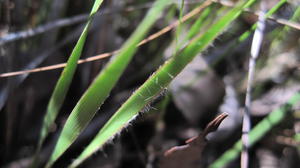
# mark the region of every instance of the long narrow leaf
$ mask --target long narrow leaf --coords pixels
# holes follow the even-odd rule
[[[275,40],[273,40],[270,46],[272,46],[269,48],[277,47],[274,45],[281,45],[278,43],[282,43],[282,39],[283,39],[287,36],[291,29],[292,28],[286,25],[282,28],[278,28],[273,31],[275,35],[276,32],[276,36]],[[300,6],[298,6],[294,12],[293,15],[289,20],[289,21],[296,22],[300,19]]]
[[[168,61],[160,68],[130,97],[103,127],[93,140],[81,154],[73,163],[71,167],[74,167],[78,165],[100,148],[110,139],[112,138],[126,126],[138,113],[140,111],[152,101],[161,91],[163,89],[173,80],[175,76],[179,74],[183,69],[199,52],[204,50],[217,36],[220,32],[224,30],[229,24],[239,16],[243,9],[247,8],[255,2],[255,0],[250,0],[232,9],[219,20],[216,24],[212,25],[210,29],[202,36],[196,38],[180,53]]]
[[[257,25],[258,24],[253,24],[251,28],[240,36],[240,37],[231,44],[230,45],[224,52],[222,52],[224,53],[214,60],[212,62],[210,65],[211,67],[215,67],[224,57],[229,56],[232,51],[233,51],[235,46],[239,44],[241,42],[247,39],[251,34],[252,31],[256,29]],[[283,5],[288,1],[286,0],[282,0],[279,2],[266,13],[266,17],[270,17],[272,15]],[[200,75],[195,78],[195,79],[190,81],[185,87],[187,87],[193,85],[195,81],[197,81],[198,78],[202,76]],[[191,28],[187,37],[193,37],[188,35],[190,34],[194,36],[198,32],[192,32],[193,28]],[[224,6],[216,12],[220,13],[218,12],[222,13],[224,10],[226,6]],[[207,20],[205,20],[204,24],[207,24]],[[192,27],[196,26],[196,22]],[[204,14],[205,10],[201,13]],[[206,8],[207,11],[210,8]],[[194,28],[195,30],[197,29],[195,28]],[[296,15],[296,12],[295,13]],[[197,21],[198,23],[198,20]],[[202,25],[203,27],[203,24]]]
[[[205,20],[209,15],[212,10],[212,6],[207,7],[202,13],[201,13],[196,21],[192,26],[189,31],[184,42],[187,40],[192,39],[192,37],[194,37],[204,25],[205,24],[203,24]]]
[[[248,143],[252,146],[253,145],[259,140],[269,131],[285,117],[288,109],[286,109],[287,107],[295,105],[296,103],[300,101],[300,93],[298,92],[288,101],[286,105],[281,107],[282,108],[277,109],[270,113],[267,117],[254,127],[252,131],[250,132],[249,133],[250,142]],[[238,157],[238,156],[242,149],[242,143],[240,139],[232,148],[228,150],[210,166],[212,168],[223,167],[229,162]],[[282,5],[287,1],[283,0],[280,2],[269,11],[270,16]],[[299,17],[300,10],[299,6],[294,13],[293,17],[289,20],[293,21],[297,18]],[[289,29],[290,28],[286,26],[279,34],[281,35],[287,33]]]
[[[38,153],[45,139],[48,134],[50,128],[53,124],[63,103],[67,93],[74,74],[77,66],[77,62],[82,52],[83,47],[85,42],[92,19],[93,15],[96,13],[100,6],[103,0],[95,0],[92,10],[91,10],[89,19],[83,31],[72,52],[71,55],[68,60],[67,65],[64,69],[57,83],[50,99],[49,103],[47,107],[47,111],[43,121],[43,125],[41,131],[40,138],[38,143],[37,152]]]
[[[114,57],[97,77],[81,98],[76,105],[68,118],[64,127],[49,161],[46,167],[50,167],[67,149],[75,140],[85,127],[86,127],[105,100],[121,75],[127,66],[136,50],[136,46],[140,40],[144,37],[151,26],[161,14],[164,8],[168,4],[168,0],[158,0],[149,11],[146,16],[133,34],[120,50],[118,54]]]
[[[265,18],[269,17],[275,13],[277,11],[278,11],[279,8],[283,6],[283,4],[287,3],[287,0],[280,0],[280,2],[279,2],[273,7],[265,14]],[[257,23],[253,24],[251,28],[249,28],[251,29],[245,32],[238,38],[238,42],[244,41],[244,40],[248,38],[251,34],[257,27]]]
[[[253,32],[257,27],[257,23],[256,23],[252,25],[250,29],[246,31],[241,35],[231,44],[227,48],[219,58],[215,60],[212,64],[212,66],[214,66],[220,62],[225,56],[230,55],[231,52],[234,51],[235,46],[247,39]],[[287,0],[280,0],[280,2],[279,2],[266,13],[265,17],[269,17],[273,15],[276,11],[286,3],[287,3]]]

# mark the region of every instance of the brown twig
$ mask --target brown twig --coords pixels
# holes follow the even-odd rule
[[[49,66],[27,70],[12,72],[0,74],[0,77],[6,77],[20,75],[28,73],[38,72],[45,71],[62,68],[66,66],[66,63],[60,63],[62,64],[57,64]],[[149,36],[140,42],[138,45],[139,46],[143,45],[155,39],[168,32],[179,25],[179,21],[178,20],[164,28],[157,32]],[[198,7],[193,10],[184,16],[181,21],[184,22],[201,12],[201,11],[212,3],[212,1],[210,0],[208,0],[206,1]],[[87,63],[85,62],[90,62],[98,60],[109,57],[117,53],[120,50],[116,50],[112,52],[105,53],[91,57],[84,59],[80,59],[78,62],[78,64]]]
[[[12,32],[8,34],[3,35],[2,36],[0,32],[0,46],[5,44],[11,42],[22,39],[25,39],[34,36],[56,29],[66,26],[68,26],[76,24],[81,23],[87,20],[89,16],[88,14],[81,14],[79,15],[74,16],[67,18],[65,18],[50,22],[40,26],[33,28],[17,32]],[[137,10],[146,8],[150,8],[153,4],[153,2],[140,5],[134,6],[130,6],[120,10],[117,10],[117,12],[129,12]],[[101,12],[97,12],[97,15],[103,15],[110,14],[116,12],[116,10],[107,9],[103,9],[99,11]],[[196,1],[192,1],[194,2],[189,2],[186,4],[189,4],[200,3]],[[174,4],[171,1],[170,4]],[[6,8],[4,9],[8,9],[10,8]]]
[[[0,74],[0,78],[7,77],[15,76],[30,73],[39,72],[63,68],[66,66],[66,63],[62,63],[33,69],[4,73]],[[138,46],[140,46],[145,44],[151,41],[168,32],[179,25],[179,21],[177,19],[177,21],[170,25],[151,35],[140,42]],[[118,50],[115,50],[115,51],[94,56],[84,59],[79,59],[78,64],[95,61],[98,60],[109,57],[118,52]],[[200,12],[206,7],[210,5],[211,1],[205,1],[202,5],[192,11],[186,15],[182,18],[182,22],[184,22],[194,16]],[[300,24],[283,19],[279,19],[269,16],[271,17],[265,18],[271,20],[283,25],[291,27],[295,29],[300,30]],[[213,1],[211,2],[219,3],[224,6],[233,7],[235,7],[230,3],[226,3],[215,0],[211,0]],[[248,12],[252,14],[257,16],[258,14],[254,12],[247,10],[243,12]],[[210,2],[209,4],[205,3],[206,2]]]

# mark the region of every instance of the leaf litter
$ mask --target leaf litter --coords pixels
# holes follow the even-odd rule
[[[197,136],[191,138],[187,140],[185,145],[177,146],[171,148],[165,152],[160,161],[160,168],[184,168],[182,167],[190,168],[194,168],[199,167],[199,164],[201,160],[201,155],[207,143],[206,136],[210,133],[216,131],[221,123],[228,115],[227,113],[223,113],[219,115],[209,123],[206,127],[203,132],[202,132]]]

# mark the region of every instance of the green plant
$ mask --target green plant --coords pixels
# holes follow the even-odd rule
[[[111,59],[111,60],[97,77],[81,98],[71,113],[64,127],[56,145],[49,161],[45,167],[50,167],[66,150],[75,140],[91,120],[97,111],[97,110],[103,103],[116,83],[120,76],[127,66],[136,50],[136,47],[151,26],[162,12],[168,1],[164,0],[158,0],[153,6],[145,17],[140,25],[119,51],[116,56]]]
[[[266,117],[261,121],[250,131],[249,136],[249,143],[251,147],[253,145],[260,139],[269,131],[281,121],[282,121],[294,105],[296,105],[300,100],[300,93],[296,93],[296,94],[292,96],[286,104],[277,109],[273,111]],[[242,140],[238,140],[231,149],[227,150],[224,154],[210,165],[210,168],[216,168],[225,166],[227,163],[238,157],[238,154],[241,152],[242,148]]]
[[[252,16],[257,16],[254,12],[248,11],[249,7],[254,4],[256,0],[241,1],[232,6],[219,1],[207,0],[191,7],[185,7],[189,2],[182,1],[177,3],[164,0],[157,0],[153,3],[142,21],[129,38],[124,38],[126,42],[122,45],[121,49],[84,60],[79,60],[94,16],[103,2],[102,0],[95,0],[87,22],[69,58],[65,68],[58,80],[47,107],[47,112],[44,119],[32,167],[38,167],[37,161],[43,162],[40,156],[43,144],[60,111],[64,102],[78,64],[87,61],[92,61],[106,57],[113,56],[96,77],[81,97],[66,120],[49,160],[47,160],[46,167],[52,167],[76,140],[80,140],[79,136],[92,121],[99,109],[111,94],[112,89],[118,88],[118,84],[124,81],[118,81],[127,68],[133,68],[129,66],[139,46],[148,43],[151,51],[155,50],[158,56],[152,57],[150,61],[151,67],[147,67],[142,72],[136,72],[143,75],[143,80],[147,78],[150,73],[157,69],[142,85],[137,84],[125,91],[136,89],[132,94],[111,117],[98,132],[93,139],[74,160],[68,167],[77,167],[96,152],[100,150],[109,142],[115,138],[130,125],[135,122],[136,117],[146,112],[155,113],[155,108],[165,112],[167,103],[173,99],[170,96],[156,104],[158,99],[163,96],[169,85],[197,55],[205,55],[208,47],[214,45],[214,41],[222,32],[225,36],[220,36],[220,40],[230,41],[223,52],[216,56],[208,55],[212,61],[207,61],[208,68],[204,69],[210,73],[195,72],[196,76],[183,88],[188,89],[199,80],[215,70],[219,70],[219,63],[227,63],[230,56],[239,44],[248,40],[252,33],[257,27],[257,23],[245,28],[241,28],[242,32],[235,36],[227,35],[240,29],[240,22],[238,18],[242,12],[247,11]],[[283,106],[264,118],[250,133],[250,146],[260,139],[286,116],[286,112],[300,100],[298,92]],[[239,155],[243,144],[239,140],[233,148],[224,153],[211,167],[222,167]],[[271,41],[271,46],[279,45],[283,38],[288,35],[291,27],[296,28],[298,23],[292,24],[288,22],[284,24],[293,26],[280,27],[271,33],[266,34]],[[145,37],[152,26],[163,13],[166,7],[171,4],[172,8],[162,20],[169,23],[175,18],[175,22],[146,38]],[[281,22],[271,17],[282,5],[287,4],[287,0],[281,0],[266,13],[265,19],[271,19],[279,23]],[[150,43],[148,42],[170,31],[175,28],[168,40]],[[170,47],[164,52],[172,56],[166,60],[163,59],[161,53],[166,45]],[[298,7],[290,21],[295,21],[300,12]],[[241,60],[230,60],[234,64],[244,64],[246,59]],[[212,50],[218,49],[219,40],[217,40]],[[0,78],[17,74],[3,73]],[[46,17],[47,11],[42,11],[41,20]],[[195,8],[185,15],[184,9],[190,9]],[[255,93],[259,96],[264,87]],[[48,1],[44,5],[48,6],[52,3]],[[240,19],[244,21],[250,18],[244,17]],[[280,34],[279,38],[274,38],[278,32]],[[241,89],[240,94],[244,94],[245,90]],[[293,139],[299,139],[296,134]],[[237,78],[244,80],[243,76]],[[234,75],[226,72],[226,75]],[[164,47],[158,46],[163,43]],[[238,73],[243,75],[244,71]],[[234,30],[229,29],[230,25]],[[259,88],[255,83],[254,87]],[[18,72],[22,74],[27,72]]]
[[[104,0],[95,0],[94,4],[90,13],[90,15],[87,23],[84,29],[71,54],[67,63],[67,65],[63,71],[57,83],[53,92],[52,93],[49,103],[47,107],[47,111],[43,121],[43,125],[41,131],[37,149],[36,155],[38,155],[43,143],[49,132],[49,130],[52,126],[60,110],[65,98],[68,91],[75,72],[77,66],[77,62],[82,52],[86,38],[87,37],[89,28],[94,15],[95,15],[103,1]]]
[[[92,154],[103,146],[107,141],[115,136],[119,132],[126,127],[129,122],[134,119],[137,114],[144,108],[152,102],[160,93],[174,78],[199,52],[204,50],[220,32],[234,20],[240,14],[243,9],[248,7],[256,1],[252,0],[241,4],[231,10],[225,15],[215,24],[211,26],[209,30],[202,35],[198,36],[191,41],[188,46],[176,55],[166,62],[128,99],[104,126],[92,141],[87,147],[81,154],[73,163],[71,167],[77,166]]]

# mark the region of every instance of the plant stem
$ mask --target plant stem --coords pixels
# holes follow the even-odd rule
[[[249,139],[249,133],[251,129],[251,119],[250,115],[251,113],[251,93],[252,85],[254,77],[256,60],[259,54],[263,38],[263,33],[265,26],[265,14],[262,10],[259,15],[258,25],[256,30],[255,31],[252,43],[251,51],[251,55],[249,64],[249,68],[248,79],[246,96],[244,114],[243,118],[242,135],[242,142],[241,163],[241,168],[248,168],[249,162],[249,155],[248,151],[250,146]],[[261,8],[263,9],[263,2]]]

